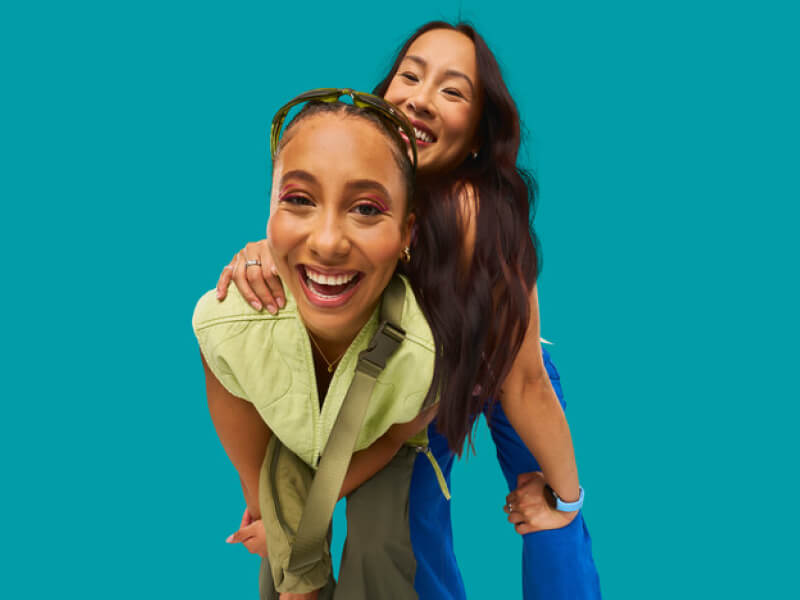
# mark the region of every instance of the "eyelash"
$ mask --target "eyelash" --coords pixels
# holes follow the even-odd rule
[[[404,72],[399,74],[399,76],[411,82],[415,83],[419,82],[419,78],[414,74],[410,72]],[[443,90],[445,94],[464,99],[465,97],[459,90],[451,88]]]
[[[289,194],[280,198],[280,202],[285,202],[291,205],[296,206],[308,206],[313,204],[311,200],[305,196],[297,195],[293,195]]]
[[[359,204],[355,206],[353,210],[357,211],[360,216],[369,217],[373,217],[381,215],[385,212],[380,207],[373,203],[369,202],[365,202]],[[365,214],[360,212],[361,208],[365,208],[372,209],[373,212],[369,214]]]

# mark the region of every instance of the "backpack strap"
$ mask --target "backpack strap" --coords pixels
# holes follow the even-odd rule
[[[400,326],[405,298],[405,284],[395,275],[384,292],[381,306],[379,327],[366,349],[360,353],[355,374],[320,459],[316,473],[313,479],[293,544],[288,566],[290,571],[300,573],[309,569],[321,559],[334,509],[346,474],[376,380],[391,357],[405,338],[405,332]]]

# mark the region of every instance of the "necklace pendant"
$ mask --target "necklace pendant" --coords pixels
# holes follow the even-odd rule
[[[332,373],[334,368],[333,365],[329,365],[327,369],[329,373]]]

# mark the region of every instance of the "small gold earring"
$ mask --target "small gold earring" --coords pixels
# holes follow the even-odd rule
[[[411,247],[406,246],[401,253],[401,258],[402,262],[407,263],[409,263],[411,259],[410,248]]]

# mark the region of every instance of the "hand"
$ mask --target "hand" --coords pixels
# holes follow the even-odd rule
[[[578,511],[568,512],[555,511],[555,502],[551,495],[545,488],[545,481],[542,472],[537,471],[518,475],[518,488],[507,495],[504,510],[508,515],[508,521],[514,524],[516,531],[522,535],[533,532],[561,528],[572,522]]]
[[[420,412],[414,419],[408,422],[404,423],[395,424],[390,427],[386,434],[400,446],[408,440],[427,427],[433,420],[437,414],[438,404],[434,404]]]
[[[245,248],[236,254],[228,265],[223,269],[217,284],[217,300],[223,300],[227,294],[227,289],[232,279],[246,301],[259,311],[265,306],[271,314],[276,314],[280,308],[285,307],[285,294],[266,240],[248,243]],[[257,260],[261,261],[261,266],[246,266],[246,260]]]
[[[242,543],[250,553],[257,554],[263,558],[268,556],[267,552],[264,526],[261,520],[254,520],[250,514],[249,509],[245,509],[239,529],[233,534],[226,539],[226,543]]]

